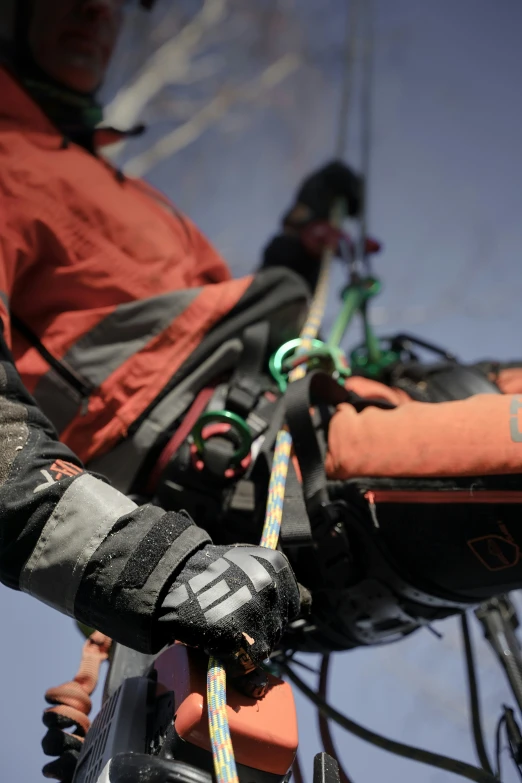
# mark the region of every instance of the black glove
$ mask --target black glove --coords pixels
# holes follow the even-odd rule
[[[335,201],[340,198],[345,199],[349,216],[358,216],[362,205],[363,187],[362,179],[350,168],[340,161],[333,161],[312,174],[304,180],[298,191],[294,207],[283,217],[283,223],[286,227],[300,228],[312,221],[323,221],[328,220]]]
[[[229,546],[207,545],[189,558],[163,601],[158,620],[166,641],[178,640],[192,646],[198,646],[219,657],[227,657],[245,648],[254,665],[267,658],[279,640],[286,624],[298,615],[300,607],[300,593],[293,573],[286,557],[277,551],[247,545]]]
[[[45,754],[49,756],[58,756],[55,760],[45,765],[42,770],[42,776],[66,783],[70,783],[73,779],[82,746],[82,740],[66,731],[72,725],[64,719],[60,722],[56,722],[48,731],[42,742],[42,747]],[[52,725],[44,720],[46,726]]]
[[[299,188],[294,205],[283,217],[284,232],[273,238],[264,251],[261,268],[280,266],[288,268],[300,275],[313,291],[317,283],[319,271],[318,261],[325,247],[334,245],[339,242],[341,235],[340,231],[329,224],[329,217],[336,198],[345,199],[349,215],[356,216],[361,210],[363,184],[361,178],[342,162],[334,161],[314,173],[305,179]]]

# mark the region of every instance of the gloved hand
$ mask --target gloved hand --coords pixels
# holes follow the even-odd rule
[[[255,665],[269,656],[280,638],[286,623],[298,615],[300,607],[300,593],[293,573],[286,557],[278,551],[248,545],[228,546],[207,545],[189,558],[175,580],[162,604],[158,619],[162,634],[166,641],[178,640],[192,646],[198,646],[219,657],[226,657],[242,649],[246,650]]]
[[[299,187],[294,204],[284,216],[282,221],[284,232],[274,237],[264,250],[262,268],[277,267],[285,267],[295,272],[305,279],[312,292],[316,287],[319,271],[317,261],[326,247],[334,247],[339,244],[342,234],[339,229],[332,227],[329,220],[333,205],[338,198],[344,199],[349,215],[354,216],[358,215],[362,207],[363,187],[362,179],[341,161],[333,161],[306,178]],[[376,244],[369,252],[374,252],[379,248]]]
[[[349,167],[340,161],[333,161],[307,177],[302,183],[298,191],[295,204],[283,219],[283,224],[287,227],[300,229],[312,221],[328,221],[335,200],[341,198],[346,202],[347,211],[350,216],[357,216],[362,206],[363,186],[362,179]]]

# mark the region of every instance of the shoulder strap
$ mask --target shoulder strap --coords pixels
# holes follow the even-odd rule
[[[15,314],[11,312],[10,317],[11,325],[20,333],[29,344],[33,346],[42,357],[55,371],[67,383],[79,393],[83,398],[87,399],[92,390],[71,368],[67,366],[50,352],[33,331]]]
[[[226,404],[226,408],[246,418],[255,407],[262,391],[261,375],[265,363],[268,346],[270,327],[268,321],[261,321],[246,328],[242,335],[243,350],[235,370],[229,382]]]

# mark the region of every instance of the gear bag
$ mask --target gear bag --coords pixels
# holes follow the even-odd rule
[[[410,401],[397,405],[389,401],[397,392],[365,379],[350,379],[346,390],[322,373],[313,373],[289,387],[286,397],[286,414],[301,475],[304,498],[311,525],[313,546],[288,549],[298,579],[312,591],[315,630],[292,641],[305,649],[337,649],[391,641],[424,625],[496,595],[522,586],[521,546],[522,462],[522,427],[517,416],[522,407],[522,395],[502,395],[492,383],[489,394],[480,394],[466,400],[433,404]],[[318,438],[317,410],[323,410],[321,428],[328,432],[326,454]],[[353,386],[362,391],[365,386],[379,397],[361,397],[353,391]]]

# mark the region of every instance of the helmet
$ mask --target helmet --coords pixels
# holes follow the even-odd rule
[[[15,35],[16,10],[20,5],[19,0],[0,0],[0,47],[4,48],[6,44],[12,43]],[[154,6],[156,0],[139,0],[139,3],[142,8],[149,10]]]

